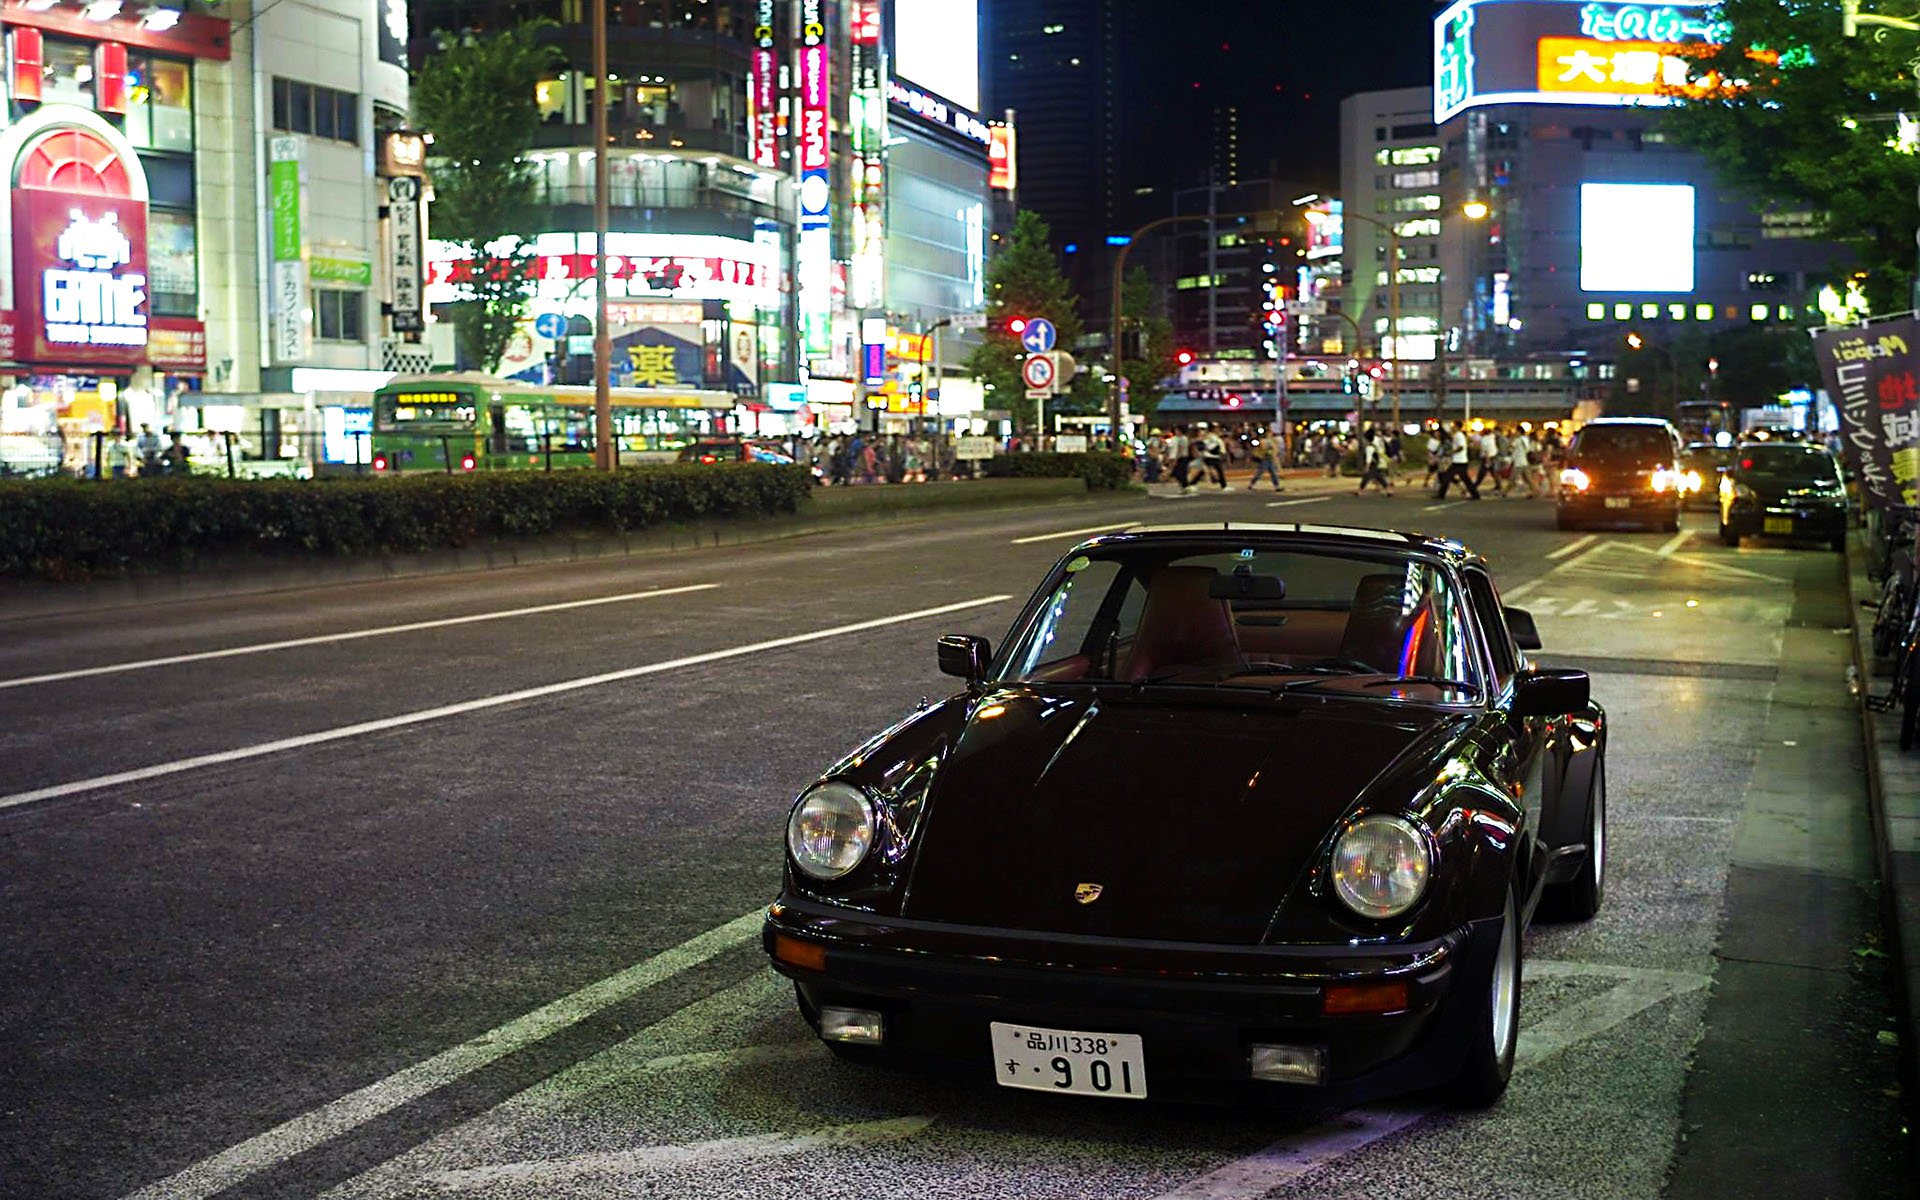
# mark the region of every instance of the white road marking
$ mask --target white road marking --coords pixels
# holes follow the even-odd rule
[[[1113,523],[1091,527],[1057,532],[1012,539],[1010,544],[1021,545],[1099,533],[1121,531],[1137,527],[1144,523],[1137,522]]]
[[[1274,508],[1294,506],[1319,503],[1331,500],[1331,496],[1321,496],[1317,497],[1268,502],[1265,507]]]
[[[131,1194],[125,1200],[202,1200],[445,1086],[531,1044],[555,1034],[672,977],[750,941],[762,926],[764,910],[754,910],[465,1042],[207,1158]]]
[[[921,1133],[936,1119],[930,1116],[913,1116],[834,1126],[797,1134],[778,1133],[730,1138],[680,1145],[645,1146],[624,1150],[450,1170],[428,1176],[423,1182],[440,1190],[461,1191],[502,1186],[552,1187],[571,1182],[652,1172],[709,1168],[755,1159],[822,1151],[844,1150],[905,1139]]]
[[[1228,1164],[1160,1196],[1155,1200],[1252,1200],[1421,1121],[1432,1109],[1370,1107],[1351,1111],[1334,1120],[1280,1140],[1259,1152]],[[1515,1071],[1527,1070],[1565,1049],[1622,1024],[1654,1004],[1708,986],[1711,978],[1701,974],[1548,959],[1527,959],[1522,975],[1532,978],[1612,977],[1617,985],[1598,996],[1556,1012],[1521,1031],[1516,1051]]]
[[[1343,1156],[1419,1122],[1429,1114],[1427,1109],[1356,1109],[1336,1119],[1282,1139],[1252,1155],[1239,1159],[1159,1196],[1156,1200],[1224,1200],[1262,1196],[1283,1184],[1298,1179]]]
[[[1598,541],[1598,535],[1588,534],[1544,556],[1550,560],[1557,560],[1573,554]]]
[[[1468,502],[1466,501],[1447,501],[1424,507],[1422,511],[1429,512],[1434,512],[1443,511]]]
[[[998,595],[795,635],[521,690],[150,766],[64,783],[0,797],[0,809],[81,794],[348,739],[705,664],[891,626],[1005,602],[1013,596]]]
[[[1660,557],[1667,558],[1671,557],[1695,535],[1692,530],[1681,530],[1659,548],[1656,552]]]
[[[248,655],[485,622],[671,596],[714,589],[718,584],[698,584],[671,588],[417,622],[163,657],[26,677],[0,679],[0,690],[210,660]]]

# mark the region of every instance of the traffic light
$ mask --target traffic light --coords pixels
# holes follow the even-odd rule
[[[1024,333],[1028,324],[1027,318],[1016,316],[1008,319],[1005,324],[1006,331],[1011,335],[1018,336]]]
[[[1191,350],[1187,349],[1181,349],[1176,352],[1174,356],[1177,365],[1183,367],[1190,365],[1195,361],[1196,357],[1195,353]]]

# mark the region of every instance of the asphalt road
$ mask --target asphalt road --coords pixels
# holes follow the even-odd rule
[[[1812,550],[1720,547],[1697,514],[1684,534],[1559,534],[1544,503],[1330,496],[1294,490],[959,517],[747,548],[0,621],[0,1197],[801,1196],[1653,1196],[1702,1194],[1700,1149],[1766,1168],[1767,1123],[1792,1116],[1805,1176],[1774,1173],[1769,1195],[1902,1195],[1886,986],[1875,972],[1871,882],[1807,860],[1775,829],[1770,883],[1743,902],[1740,872],[1765,828],[1762,784],[1784,771],[1828,799],[1844,853],[1865,821],[1859,751],[1796,735],[1804,696],[1845,695],[1831,627],[1846,620],[1835,556]],[[1587,666],[1611,715],[1612,874],[1607,909],[1589,926],[1539,926],[1529,935],[1520,1072],[1500,1107],[1465,1116],[1418,1097],[1336,1116],[1056,1100],[840,1063],[812,1041],[756,946],[756,912],[777,888],[782,823],[792,793],[840,753],[949,684],[934,669],[933,638],[949,631],[1000,636],[1043,569],[1090,526],[1233,519],[1384,525],[1459,536],[1491,557],[1510,601],[1538,613],[1551,661]],[[1779,898],[1811,871],[1834,884],[1837,918],[1774,963]],[[1740,963],[1789,994],[1723,1011],[1714,996],[1737,943]],[[1752,1042],[1809,1076],[1786,1091],[1735,1068]]]

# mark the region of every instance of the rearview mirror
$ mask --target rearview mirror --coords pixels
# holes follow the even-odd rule
[[[1216,600],[1247,600],[1279,602],[1285,598],[1286,590],[1284,580],[1275,576],[1259,576],[1235,573],[1231,575],[1217,576],[1209,582],[1209,598]]]
[[[970,683],[976,683],[984,678],[991,658],[990,645],[986,638],[970,635],[947,635],[938,640],[938,660],[940,670],[945,674],[966,679]]]
[[[1517,646],[1522,650],[1538,650],[1544,647],[1534,619],[1528,611],[1512,607],[1504,607],[1503,611],[1506,622]]]
[[[1521,717],[1554,717],[1568,715],[1585,709],[1591,701],[1590,676],[1584,671],[1565,669],[1538,669],[1522,675],[1517,684],[1514,703],[1515,715]]]

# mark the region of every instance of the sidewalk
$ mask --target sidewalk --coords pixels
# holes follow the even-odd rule
[[[1865,709],[1865,697],[1887,693],[1886,663],[1875,663],[1871,643],[1872,614],[1859,602],[1878,598],[1878,590],[1867,581],[1860,534],[1855,532],[1847,562],[1853,614],[1855,660],[1864,691],[1861,707],[1877,863],[1882,884],[1882,909],[1898,985],[1902,1107],[1912,1125],[1916,1087],[1920,1082],[1920,1021],[1916,1021],[1916,997],[1920,997],[1920,751],[1904,754],[1898,747],[1900,712],[1874,713]]]

